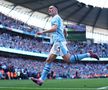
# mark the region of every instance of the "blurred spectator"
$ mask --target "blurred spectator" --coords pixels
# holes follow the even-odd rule
[[[62,63],[53,63],[53,66],[48,76],[50,80],[51,79],[55,79],[60,77],[63,78],[93,78],[104,76],[104,77],[108,77],[108,63],[103,63],[105,62],[101,63],[102,62],[98,63],[88,62],[83,63],[84,62],[80,63],[76,63],[68,65],[64,63],[60,64]],[[14,58],[8,57],[0,57],[1,68],[0,71],[0,79],[4,79],[2,78],[9,79],[29,79],[29,77],[37,77],[39,78],[45,62],[34,60],[27,59],[23,58],[17,58],[19,57]],[[15,72],[16,74],[16,76],[15,77],[10,75],[9,77],[7,72],[9,72],[13,74],[13,76]],[[7,69],[7,71],[5,71],[3,67],[1,67],[5,65]]]

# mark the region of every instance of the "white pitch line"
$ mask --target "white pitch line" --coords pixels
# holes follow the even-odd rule
[[[105,87],[96,88],[99,90],[108,90],[108,86],[103,86]]]
[[[19,89],[17,90],[22,89],[32,90],[30,89],[37,90],[47,90],[45,89],[49,90],[53,90],[51,89],[56,90],[93,90],[91,89],[95,90],[94,89],[96,90],[96,88],[43,88],[39,87],[41,88],[37,88],[33,87],[35,88],[23,87],[0,87],[0,88],[4,88],[8,89],[6,88],[11,89]]]

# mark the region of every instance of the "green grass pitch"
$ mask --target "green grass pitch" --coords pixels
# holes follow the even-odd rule
[[[46,80],[46,81],[42,86],[38,86],[30,80],[0,80],[0,90],[102,90],[100,89],[104,90],[108,90],[108,79],[106,78],[102,79],[102,78],[100,79],[71,79],[55,80]]]

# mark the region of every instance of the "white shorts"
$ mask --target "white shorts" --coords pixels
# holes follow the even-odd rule
[[[67,52],[68,52],[67,45],[66,47],[66,42],[55,42],[52,47],[50,51],[50,54],[54,54],[60,56],[64,56],[64,55],[60,47],[61,45],[62,43],[62,45]]]

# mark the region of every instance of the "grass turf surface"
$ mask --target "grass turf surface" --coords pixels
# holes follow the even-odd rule
[[[64,80],[66,79],[62,80],[47,80],[42,86],[38,86],[30,80],[0,80],[0,90],[100,90],[101,88],[99,87],[104,87],[106,88],[102,88],[102,90],[108,90],[108,79],[106,78],[102,79],[103,78],[99,79],[68,79]]]

